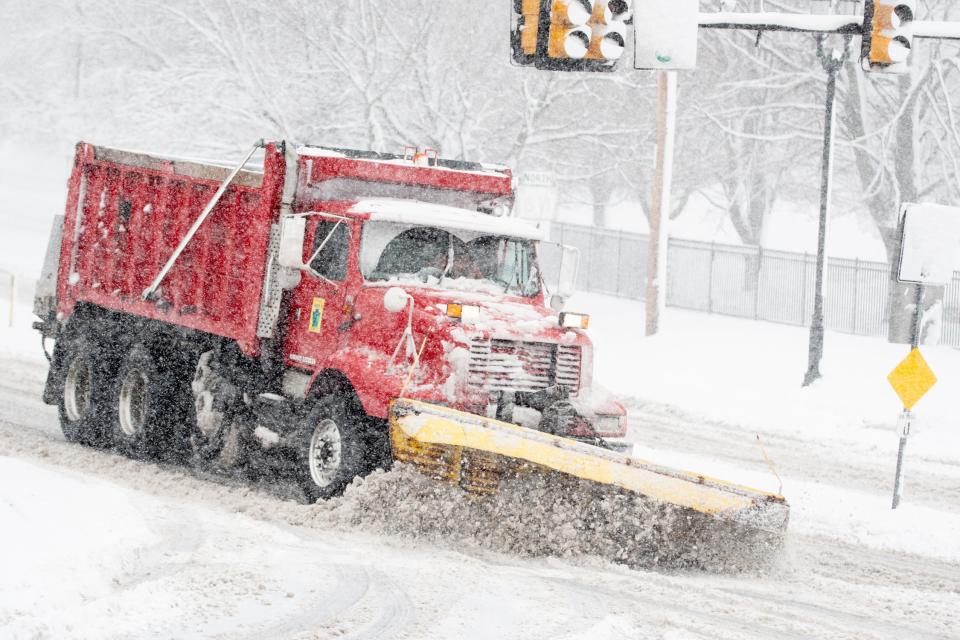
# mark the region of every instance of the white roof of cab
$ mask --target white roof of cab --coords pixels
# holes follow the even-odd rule
[[[353,213],[369,213],[372,220],[378,220],[401,223],[440,227],[487,233],[493,235],[535,240],[544,240],[546,236],[545,230],[541,229],[531,222],[510,217],[498,217],[464,209],[406,199],[395,199],[379,198],[360,200],[349,210]]]

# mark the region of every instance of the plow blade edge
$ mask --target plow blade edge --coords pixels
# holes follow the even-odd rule
[[[412,400],[400,399],[393,402],[390,415],[390,435],[394,459],[416,466],[422,473],[456,484],[473,493],[495,493],[504,478],[546,469],[724,519],[731,519],[771,533],[784,533],[790,509],[782,496],[685,471],[664,467],[580,442],[484,417]]]

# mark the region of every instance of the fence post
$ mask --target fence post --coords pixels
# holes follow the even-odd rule
[[[853,316],[852,319],[852,333],[856,335],[857,333],[858,306],[859,294],[859,284],[860,262],[858,256],[855,260],[855,272],[854,289],[852,311]]]
[[[754,321],[759,318],[760,287],[763,256],[763,251],[762,246],[757,246],[757,266],[755,272],[755,284],[754,307]]]
[[[623,293],[621,289],[622,255],[623,251],[623,231],[621,228],[618,232],[617,256],[616,293],[617,297],[623,297]]]
[[[710,250],[710,262],[709,271],[708,294],[708,312],[713,313],[713,287],[714,273],[715,251],[715,243],[711,241]]]
[[[807,271],[808,253],[804,252],[803,256],[802,271],[801,303],[800,316],[800,326],[806,326],[806,304],[807,282]]]
[[[581,262],[580,266],[581,272],[585,272],[585,286],[588,291],[594,290],[591,272],[593,257],[592,258],[595,237],[597,233],[591,232],[588,236],[587,241],[581,254]]]
[[[9,294],[9,314],[8,319],[9,327],[13,329],[14,323],[14,319],[16,296],[16,273],[10,273]]]

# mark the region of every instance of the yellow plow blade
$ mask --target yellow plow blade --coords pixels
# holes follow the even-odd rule
[[[601,485],[606,485],[709,515],[729,517],[768,531],[781,532],[786,528],[789,508],[782,496],[730,483],[702,475],[664,467],[580,442],[484,417],[412,400],[400,399],[393,402],[390,417],[390,435],[394,458],[418,467],[420,471],[455,484],[475,493],[495,493],[502,478],[542,467]]]

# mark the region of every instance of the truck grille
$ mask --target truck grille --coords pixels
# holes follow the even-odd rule
[[[495,339],[488,341],[473,341],[470,350],[469,383],[471,387],[494,391],[535,391],[558,385],[565,387],[574,395],[580,390],[581,351],[579,346],[532,342],[523,342]]]

